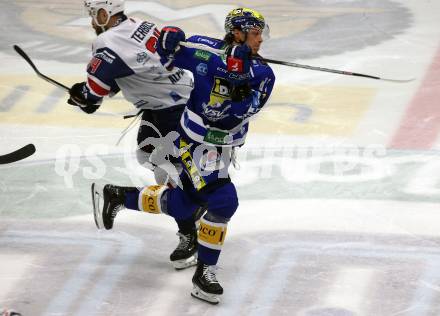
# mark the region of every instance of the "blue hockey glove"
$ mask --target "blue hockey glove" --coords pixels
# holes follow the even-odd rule
[[[161,31],[159,38],[157,47],[157,51],[160,56],[168,56],[174,54],[180,48],[179,43],[181,41],[185,41],[186,37],[184,32],[180,28],[172,26],[165,26]]]
[[[248,82],[250,78],[250,65],[251,51],[250,47],[245,44],[241,44],[243,45],[232,46],[227,49],[227,69],[229,73],[228,77],[230,82],[235,86],[240,86]]]

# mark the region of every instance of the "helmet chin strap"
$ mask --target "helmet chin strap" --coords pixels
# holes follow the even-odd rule
[[[97,15],[93,17],[94,21],[97,26],[101,28],[102,32],[105,32],[107,29],[105,27],[108,23],[109,22],[111,17],[109,16],[111,15],[107,14],[107,18],[104,24],[103,22],[102,24],[98,22]]]

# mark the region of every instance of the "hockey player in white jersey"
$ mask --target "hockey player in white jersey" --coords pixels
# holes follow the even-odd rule
[[[112,96],[121,91],[127,101],[131,102],[137,108],[142,111],[142,123],[139,129],[137,140],[138,144],[137,157],[139,162],[143,165],[154,169],[156,181],[160,184],[165,184],[167,176],[150,158],[155,146],[144,141],[148,138],[155,138],[164,137],[170,132],[175,130],[193,87],[192,73],[178,68],[168,71],[160,62],[160,57],[156,52],[156,45],[160,32],[154,23],[126,16],[124,12],[124,0],[87,0],[83,3],[91,18],[93,27],[97,35],[92,48],[93,56],[87,67],[87,81],[74,84],[71,88],[68,103],[80,107],[85,113],[94,113],[100,106],[105,96]],[[195,255],[197,250],[197,241],[189,234],[182,233],[195,224],[177,221],[179,228],[180,243],[170,258],[176,269],[185,268],[196,263]],[[176,158],[170,156],[170,162],[180,166]],[[112,229],[110,224],[106,229]]]

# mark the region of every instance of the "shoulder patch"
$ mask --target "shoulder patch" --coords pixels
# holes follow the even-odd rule
[[[194,54],[194,58],[195,56],[196,58],[204,61],[208,61],[210,58],[212,54],[206,51],[202,50],[196,50]]]

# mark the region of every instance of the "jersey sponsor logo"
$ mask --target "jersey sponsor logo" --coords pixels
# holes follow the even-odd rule
[[[229,116],[230,115],[226,112],[231,108],[230,104],[223,108],[222,110],[220,107],[223,105],[218,103],[214,106],[214,107],[204,103],[202,104],[203,110],[203,115],[209,120],[214,122],[225,118]],[[214,143],[216,143],[213,141],[208,141]],[[221,109],[215,109],[219,108]]]
[[[223,245],[225,236],[227,231],[226,224],[222,225],[218,225],[212,224],[202,219],[200,223],[199,238],[202,244],[207,247],[213,249],[217,249],[217,250],[221,249],[221,245]]]
[[[212,54],[206,51],[202,50],[196,50],[194,54],[194,58],[195,57],[198,59],[205,61],[209,61],[210,58]]]
[[[249,73],[244,73],[230,72],[229,74],[228,72],[228,77],[233,80],[245,80],[250,78],[251,76],[251,74]]]
[[[243,61],[240,59],[229,56],[227,60],[227,70],[230,72],[239,72],[239,73],[243,72]]]
[[[185,171],[189,176],[192,182],[195,189],[199,191],[200,190],[207,185],[204,179],[193,160],[190,150],[186,149],[192,145],[188,145],[181,137],[179,145],[179,150],[184,152],[181,155],[181,159],[184,165],[185,169],[184,168]]]
[[[105,50],[104,51],[96,53],[94,56],[95,57],[105,61],[106,62],[110,64],[112,64],[116,58],[116,57]]]
[[[224,103],[231,100],[230,95],[231,87],[229,81],[224,78],[218,77],[214,77],[214,84],[210,95],[210,99],[209,104],[203,103],[203,115],[211,121],[217,121],[229,116],[227,112],[231,106],[230,104],[224,107]]]
[[[142,191],[142,205],[143,211],[151,213],[157,214],[161,213],[160,200],[161,195],[164,187],[160,185],[153,185],[146,188]]]
[[[215,43],[215,42],[209,39],[205,38],[198,38],[197,42],[198,41],[200,43],[204,43],[210,45],[214,45]]]
[[[208,69],[207,64],[203,63],[199,63],[201,64],[197,65],[196,70],[197,74],[201,75],[202,76],[206,76],[208,72]]]
[[[265,49],[269,54],[274,53],[280,59],[295,57],[301,59],[306,59],[339,54],[349,50],[354,51],[392,39],[410,27],[413,19],[411,11],[400,2],[389,0],[368,0],[368,7],[364,1],[290,0],[280,0],[270,4],[264,0],[253,0],[253,6],[263,13],[273,31]],[[70,62],[85,62],[89,59],[90,49],[90,38],[94,35],[90,23],[90,17],[81,17],[81,6],[68,6],[58,0],[46,0],[44,6],[38,8],[38,14],[34,14],[35,7],[32,1],[24,0],[2,1],[2,11],[12,13],[4,15],[4,25],[14,25],[14,32],[5,31],[0,33],[1,50],[7,50],[20,39],[20,46],[31,51],[34,57],[38,59],[66,61],[66,56]],[[185,25],[185,32],[207,34],[220,38],[224,36],[223,27],[225,13],[236,7],[231,4],[207,4],[202,1],[190,2],[179,0],[172,1],[172,7],[169,1],[159,0],[154,2],[126,1],[125,10],[128,16],[135,15],[142,19],[166,21],[169,25]],[[203,24],[203,33],[200,29],[200,19],[208,16],[208,22]],[[134,37],[141,39],[148,26]],[[324,50],[321,45],[323,37],[327,40]],[[383,30],[383,32],[372,32],[372,26],[377,30]],[[367,23],[357,23],[361,19]],[[90,36],[77,36],[86,33]],[[307,20],[303,17],[307,11]],[[303,45],[296,45],[299,41]]]
[[[218,71],[222,73],[228,73],[228,72],[225,68],[219,67],[217,67],[217,71]]]
[[[221,156],[217,150],[209,150],[202,156],[200,165],[204,171],[214,171],[219,169],[224,168],[225,164],[221,161]]]
[[[149,197],[148,197],[146,202],[148,210],[150,211],[148,212],[155,212],[156,210],[156,205],[154,199],[155,198]],[[145,203],[145,200],[144,201]]]
[[[233,141],[233,137],[227,133],[222,131],[208,129],[208,130],[204,138],[204,141],[210,143],[218,145],[224,145],[231,144]],[[210,161],[207,158],[206,162]]]
[[[184,75],[184,70],[180,69],[176,72],[176,73],[169,76],[168,77],[172,84],[176,84]]]
[[[218,77],[214,77],[214,84],[211,91],[210,100],[208,104],[209,105],[213,107],[217,107],[222,104],[227,100],[230,100],[230,95],[231,87],[229,81],[224,78]]]

